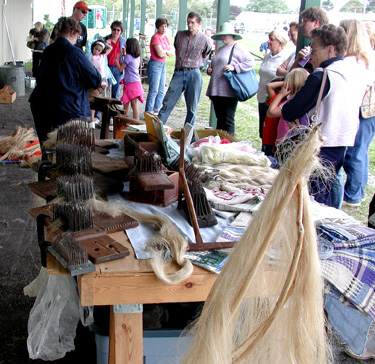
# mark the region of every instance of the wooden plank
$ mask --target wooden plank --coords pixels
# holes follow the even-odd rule
[[[111,139],[95,139],[95,146],[97,146],[101,148],[110,149],[119,147],[118,146],[118,144],[113,141],[115,140]]]
[[[48,252],[47,253],[47,275],[69,275],[70,273],[62,267],[54,257]]]
[[[92,283],[92,278],[90,274],[86,274],[80,277],[80,295],[82,306],[123,304],[133,304],[141,302],[145,304],[180,302],[196,302],[205,301],[211,288],[216,280],[217,275],[207,271],[207,274],[193,274],[187,279],[177,284],[170,285],[162,282],[156,277],[154,273],[135,275],[134,274],[110,276],[98,275],[95,280],[94,292],[90,291]]]
[[[95,151],[96,153],[106,155],[110,153],[109,149],[96,146],[95,147]]]
[[[142,313],[122,314],[115,314],[112,307],[110,317],[109,360],[109,364],[143,364],[143,342]]]
[[[87,250],[91,262],[95,264],[116,259],[119,259],[128,256],[130,253],[128,249],[121,244],[115,241],[109,236],[105,235],[105,236],[96,237],[91,239],[91,238],[80,241],[80,244],[84,246]]]
[[[140,173],[138,176],[138,183],[140,183],[146,192],[147,191],[155,191],[169,189],[173,189],[175,188],[174,184],[168,177],[165,173]]]
[[[91,154],[92,160],[92,167],[94,171],[104,174],[108,174],[113,172],[124,171],[124,173],[128,171],[129,167],[125,160],[113,158],[99,153],[95,152]]]
[[[56,197],[57,195],[57,185],[55,180],[47,180],[43,181],[40,181],[27,184],[31,191],[40,197],[41,197],[47,201]]]

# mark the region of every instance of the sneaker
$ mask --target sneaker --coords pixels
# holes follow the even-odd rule
[[[349,356],[356,359],[360,360],[364,360],[375,359],[375,354],[370,352],[367,349],[366,351],[362,356],[360,355],[355,354],[348,346],[345,350],[345,353]]]
[[[95,122],[93,121],[91,122],[89,122],[89,128],[94,129],[95,129]]]
[[[352,203],[345,201],[343,201],[342,204],[342,206],[353,207],[358,207],[362,204],[360,202],[358,203]]]
[[[101,125],[101,122],[99,118],[94,118],[94,123],[97,125],[99,125],[99,122]]]

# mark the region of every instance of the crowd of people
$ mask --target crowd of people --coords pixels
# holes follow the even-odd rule
[[[262,151],[271,158],[291,131],[302,126],[309,126],[311,118],[317,106],[319,91],[323,94],[319,107],[319,121],[325,141],[319,155],[323,165],[328,166],[334,177],[329,179],[313,177],[309,188],[317,201],[338,208],[343,204],[358,206],[363,198],[368,176],[368,148],[375,134],[374,87],[374,27],[356,20],[342,21],[338,27],[330,24],[326,13],[321,7],[311,7],[301,12],[301,23],[293,22],[289,24],[289,33],[284,29],[274,29],[268,35],[267,50],[259,69],[259,88],[257,94],[259,117],[259,135],[262,140]],[[89,98],[102,94],[111,87],[111,98],[120,99],[121,89],[125,115],[131,107],[133,118],[139,119],[138,101],[144,103],[144,93],[139,73],[141,50],[139,42],[136,38],[125,39],[122,35],[125,29],[119,20],[111,24],[111,34],[101,39],[87,42],[87,29],[81,22],[91,9],[82,0],[74,5],[72,16],[60,18],[51,35],[50,44],[47,48],[47,35],[37,22],[30,34],[43,50],[43,57],[35,56],[35,65],[36,87],[29,99],[39,140],[44,142],[49,131],[73,118],[89,118],[94,128],[95,113],[90,107]],[[169,24],[166,18],[157,19],[155,25],[156,31],[150,42],[150,59],[147,66],[149,88],[144,111],[156,114],[164,124],[183,93],[186,104],[185,122],[194,125],[197,108],[202,89],[202,70],[211,77],[206,93],[212,102],[217,119],[217,128],[235,135],[235,114],[239,100],[224,75],[226,71],[241,73],[254,69],[255,61],[249,50],[239,42],[242,38],[229,22],[221,24],[219,32],[213,35],[210,29],[202,33],[202,18],[197,12],[190,12],[187,17],[187,30],[177,31],[172,47],[166,34]],[[286,46],[290,40],[296,47],[299,27],[310,44],[297,52],[290,52]],[[167,57],[175,57],[174,72],[166,93],[166,61]],[[223,45],[214,51],[214,44],[220,40]],[[85,45],[89,58],[81,50]],[[347,177],[344,183],[343,171]]]

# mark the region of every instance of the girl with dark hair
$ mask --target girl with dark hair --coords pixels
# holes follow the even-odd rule
[[[126,44],[126,54],[118,54],[115,60],[117,68],[120,73],[125,73],[122,81],[123,85],[123,94],[121,100],[124,106],[125,115],[128,115],[129,107],[130,102],[133,112],[133,118],[139,120],[139,112],[137,102],[138,100],[143,103],[144,101],[143,95],[144,93],[139,74],[141,48],[138,40],[134,38],[128,38]],[[121,64],[119,63],[121,58]]]
[[[84,54],[81,49],[74,46],[81,31],[81,28],[78,22],[71,18],[61,17],[56,25],[57,39],[44,50],[40,67],[36,80],[36,86],[29,100],[38,137],[41,144],[47,139],[47,133],[61,125],[73,119],[90,117],[90,107],[88,95],[88,89],[93,88],[98,89],[101,85],[102,80],[101,76]]]

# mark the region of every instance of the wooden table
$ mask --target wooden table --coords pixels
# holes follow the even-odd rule
[[[78,276],[79,295],[83,306],[106,305],[111,305],[110,324],[109,364],[143,364],[143,338],[142,315],[142,304],[150,304],[180,302],[196,302],[205,301],[212,286],[216,279],[217,275],[194,265],[193,274],[186,280],[178,284],[170,285],[161,282],[156,276],[147,260],[139,260],[135,258],[133,249],[124,232],[109,234],[114,239],[129,248],[131,252],[130,256],[120,259],[96,265],[96,272]],[[48,255],[47,260],[47,274],[66,274],[66,272],[52,256]]]

